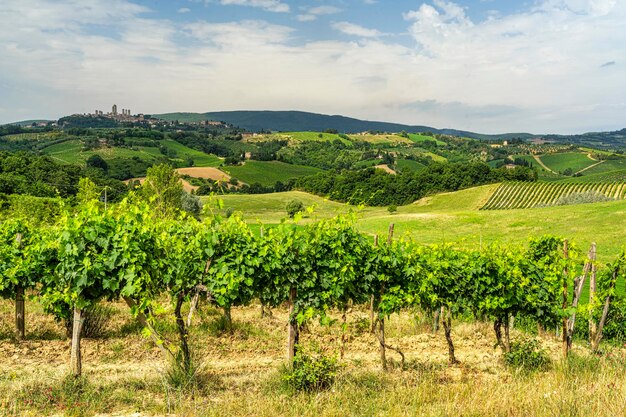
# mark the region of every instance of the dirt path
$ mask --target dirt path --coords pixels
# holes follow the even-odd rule
[[[605,160],[603,160],[591,165],[576,172],[574,175],[577,174],[581,173],[592,168],[597,166],[605,162]],[[592,157],[591,159],[593,159]]]
[[[558,173],[557,173],[546,166],[536,154],[534,154],[532,155],[536,162],[547,171],[558,175]]]

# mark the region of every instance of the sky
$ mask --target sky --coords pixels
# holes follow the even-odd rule
[[[134,113],[197,112],[236,110],[296,110],[343,115],[363,119],[469,130],[484,133],[520,132],[569,134],[626,128],[626,0],[428,0],[76,0],[0,0],[0,124],[27,119],[55,119],[68,114],[110,110],[113,103]]]

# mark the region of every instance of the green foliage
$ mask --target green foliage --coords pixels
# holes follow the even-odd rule
[[[397,210],[397,205],[393,204],[388,206],[387,211],[391,214],[395,213]]]
[[[182,204],[183,186],[180,180],[179,174],[168,164],[162,164],[151,167],[148,171],[147,176],[141,187],[141,194],[145,200],[149,202],[156,216],[163,218],[172,217],[182,209]]]
[[[181,194],[181,209],[185,212],[193,216],[194,217],[199,218],[202,211],[202,203],[199,197],[188,193],[183,191]]]
[[[44,270],[44,266],[37,255],[37,250],[41,237],[33,227],[23,220],[13,219],[0,223],[0,297],[7,298],[15,298],[17,288],[27,289],[34,288],[38,282]]]
[[[600,202],[613,201],[614,199],[604,194],[594,191],[588,191],[590,192],[575,193],[563,196],[558,199],[555,203],[555,205],[561,205],[582,204],[595,203]]]
[[[338,373],[339,367],[335,358],[324,355],[318,352],[317,354],[298,353],[295,357],[292,366],[286,369],[283,373],[283,380],[296,392],[304,391],[309,392],[320,391],[331,387]]]
[[[548,369],[551,363],[550,358],[546,350],[542,348],[541,343],[536,339],[525,339],[523,340],[512,343],[510,352],[504,354],[503,358],[506,365],[513,368],[521,370],[525,372],[544,371]]]
[[[100,195],[102,191],[88,178],[82,178],[79,180],[78,191],[76,199],[79,204],[84,204],[91,201],[99,200]]]
[[[287,213],[290,218],[294,218],[294,217],[297,213],[305,211],[304,210],[304,204],[299,200],[292,200],[287,203],[286,208]]]
[[[413,202],[427,195],[445,191],[454,191],[472,186],[514,179],[522,181],[532,181],[536,180],[536,174],[528,168],[520,167],[512,170],[500,169],[491,169],[488,165],[480,162],[470,163],[434,163],[416,172],[409,170],[404,170],[395,175],[391,175],[381,170],[370,168],[357,171],[344,171],[339,174],[332,172],[321,173],[308,177],[300,178],[296,183],[296,187],[315,194],[327,196],[332,200],[354,204],[364,204],[372,206],[405,205]]]

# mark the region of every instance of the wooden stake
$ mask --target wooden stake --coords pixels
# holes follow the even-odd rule
[[[568,347],[567,334],[568,318],[564,316],[562,320],[562,352],[563,358],[567,358],[569,351]],[[568,278],[568,271],[566,266],[563,272],[563,279],[562,306],[563,310],[566,310],[568,306],[568,288],[567,284]],[[566,238],[563,243],[563,255],[565,260],[569,259],[568,258],[568,241]]]
[[[388,236],[387,243],[390,244],[392,243],[394,232],[394,227],[395,227],[394,223],[391,223],[389,227],[388,234]]]
[[[596,259],[596,246],[593,242],[588,253],[588,260],[585,264],[583,270],[582,275],[574,280],[574,290],[572,302],[572,307],[574,310],[568,321],[567,332],[567,346],[568,352],[571,350],[575,325],[576,313],[576,309],[578,305],[584,284],[587,276],[592,268],[592,266]]]
[[[84,320],[84,311],[74,306],[73,325],[70,365],[72,374],[76,377],[80,377],[82,372],[81,353],[81,346],[80,348],[81,337]]]
[[[375,297],[373,293],[370,298],[370,333],[374,335],[376,323],[375,322]],[[378,234],[374,235],[374,247],[378,247],[378,238],[379,240]]]
[[[612,297],[611,294],[615,287],[619,272],[620,266],[618,263],[613,271],[611,283],[610,281],[609,293],[606,298],[605,301],[601,318],[596,332],[592,341],[592,351],[597,352],[598,348],[603,336],[603,328],[606,322]]]
[[[298,327],[296,319],[293,315],[294,314],[295,304],[297,293],[295,287],[291,287],[289,294],[289,316],[288,335],[287,362],[290,367],[293,363],[293,361],[296,354],[297,345],[299,336],[298,333]]]
[[[24,292],[24,288],[19,285],[16,289],[15,314],[15,320],[16,324],[17,336],[19,340],[23,340],[25,337],[25,311]],[[20,250],[22,247],[22,243],[23,235],[20,233],[16,233],[16,242]]]

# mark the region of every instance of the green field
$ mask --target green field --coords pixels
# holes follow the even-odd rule
[[[444,146],[447,144],[446,143],[442,141],[435,138],[436,137],[426,135],[409,133],[408,135],[410,140],[416,143],[418,143],[426,141],[434,141],[440,146]]]
[[[90,156],[96,154],[100,155],[103,159],[107,160],[115,158],[125,158],[130,159],[134,157],[138,157],[143,160],[148,161],[153,161],[162,156],[158,148],[152,147],[136,147],[135,149],[118,147],[104,148],[86,151],[82,151],[83,145],[80,140],[72,140],[46,147],[43,152],[59,162],[70,164],[84,164]]]
[[[159,149],[155,147],[135,146],[131,148],[123,147],[100,148],[87,151],[83,151],[83,143],[79,139],[67,141],[46,147],[43,152],[60,162],[70,164],[84,164],[91,155],[97,154],[106,160],[117,158],[131,159],[137,157],[147,162],[153,162],[163,157]],[[158,142],[162,145],[176,152],[176,158],[172,158],[174,162],[178,161],[182,165],[186,159],[192,159],[195,166],[206,167],[216,167],[220,165],[222,160],[216,156],[204,153],[187,147],[173,140],[168,139]]]
[[[286,132],[279,135],[284,138],[289,138],[298,141],[333,141],[338,140],[348,145],[352,143],[350,141],[340,137],[338,134],[315,132]]]
[[[222,159],[214,155],[202,152],[192,149],[173,140],[169,139],[158,142],[166,147],[175,151],[178,159],[182,161],[186,159],[192,159],[194,162],[194,166],[203,167],[217,167],[221,165]]]
[[[416,161],[407,159],[399,159],[397,160],[396,161],[396,165],[397,169],[403,170],[418,171],[424,168],[426,166]]]
[[[32,133],[23,133],[3,136],[2,138],[9,141],[27,141],[42,140],[40,141],[49,140],[53,140],[62,138],[64,136],[63,133],[57,132],[42,132]]]
[[[404,144],[408,145],[414,142],[411,140],[396,134],[355,134],[349,135],[352,140],[358,141],[362,141],[377,145],[393,146],[394,145]]]
[[[285,182],[292,178],[310,175],[323,171],[321,169],[305,166],[289,164],[277,161],[260,161],[248,160],[244,165],[238,166],[227,166],[220,168],[225,172],[231,176],[245,183],[250,184],[259,183],[265,186],[272,186],[278,181]]]
[[[386,148],[385,151],[392,152],[397,152],[401,154],[408,154],[416,156],[421,156],[423,157],[430,156],[434,162],[446,162],[447,160],[444,156],[438,155],[427,150],[422,148],[404,147],[394,147],[392,148]]]
[[[566,152],[564,153],[557,153],[540,155],[541,161],[549,168],[557,173],[561,173],[569,168],[575,173],[598,162],[589,158],[586,153],[574,152]]]
[[[616,171],[622,171],[626,170],[626,158],[622,158],[614,160],[605,160],[599,164],[581,173],[584,177],[591,176],[602,174],[607,174]]]
[[[360,229],[371,234],[386,235],[390,223],[394,223],[397,236],[407,235],[419,242],[428,244],[433,243],[452,242],[464,247],[475,248],[493,242],[526,244],[528,238],[551,234],[573,239],[580,248],[586,251],[591,241],[598,244],[598,259],[603,263],[617,256],[624,242],[626,226],[626,201],[541,208],[492,211],[479,211],[500,184],[494,184],[451,193],[447,193],[425,198],[413,204],[399,207],[395,214],[389,214],[385,208],[364,208],[358,212],[358,225]],[[223,197],[226,206],[243,212],[246,219],[251,222],[277,223],[286,216],[285,204],[292,199],[300,199],[307,205],[316,204],[317,208],[313,217],[328,217],[339,213],[357,209],[356,207],[327,201],[322,198],[299,192],[287,192],[264,195],[228,195]]]

